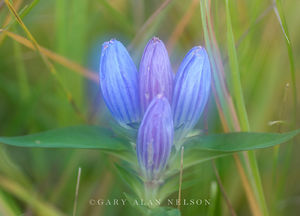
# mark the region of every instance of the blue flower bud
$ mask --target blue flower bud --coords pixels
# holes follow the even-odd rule
[[[138,91],[138,75],[136,67],[126,48],[122,44],[122,43],[114,39],[102,44],[102,50],[100,62],[100,69],[99,73],[100,77],[100,85],[103,97],[106,104],[113,116],[122,127],[129,128],[140,121],[140,113]]]
[[[211,80],[211,72],[209,59],[205,48],[197,46],[191,49],[185,57],[180,66],[176,75],[174,87],[172,108],[175,132],[175,136],[177,140],[180,140],[186,136],[189,131],[193,128],[199,119],[203,111],[208,99],[210,90]]]
[[[171,104],[172,99],[173,83],[174,74],[173,74],[170,62],[166,48],[163,42],[159,38],[155,37],[150,40],[146,46],[140,63],[139,72],[139,89],[141,109],[142,115],[145,111],[152,100],[156,95],[160,94],[167,98]]]
[[[139,129],[138,133],[136,150],[137,152],[137,157],[143,174],[146,180],[150,181],[154,180],[158,180],[167,163],[168,159],[170,155],[171,149],[173,142],[173,130],[174,132],[172,113],[170,105],[167,99],[161,95],[159,95],[151,102],[146,111]]]

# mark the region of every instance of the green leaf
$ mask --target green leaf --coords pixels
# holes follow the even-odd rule
[[[121,157],[126,156],[130,158],[133,154],[132,148],[127,140],[116,137],[112,131],[107,129],[94,126],[71,126],[71,127],[56,129],[34,134],[27,135],[23,136],[11,137],[0,137],[0,142],[9,145],[23,147],[50,148],[67,148],[90,149],[100,149],[107,152],[117,155]]]
[[[283,143],[291,139],[299,133],[300,129],[285,133],[266,133],[244,132],[239,132],[219,134],[195,136],[188,138],[184,144],[184,151],[183,168],[185,169],[198,164],[220,157],[227,156],[235,152],[252,150],[270,147]],[[180,166],[180,154],[176,154],[175,158],[171,158],[169,165],[169,169],[167,169],[165,177],[167,178],[166,183],[161,187],[159,196],[163,199],[178,190],[178,174]],[[187,180],[183,181],[183,188],[187,188],[193,185],[195,182],[189,181],[186,173]]]
[[[121,166],[117,164],[115,164],[116,170],[117,168],[118,173],[121,177],[127,184],[135,193],[141,200],[143,197],[143,191],[144,187],[143,183],[136,173],[131,169],[125,165],[124,164]]]
[[[179,175],[173,175],[165,180],[164,184],[160,187],[158,195],[158,197],[160,200],[164,200],[169,196],[174,193],[178,191],[179,187]],[[194,177],[194,173],[192,172],[185,172],[183,176],[182,184],[181,189],[184,190],[198,183],[199,183],[199,179],[195,179]]]
[[[233,152],[253,150],[270,147],[283,143],[289,140],[295,136],[300,132],[300,129],[285,133],[266,133],[244,132],[237,132],[231,133],[217,134],[205,136],[198,136],[190,138],[185,145],[185,148],[189,150],[205,150],[221,152]]]
[[[194,136],[187,139],[184,145],[184,160],[183,167],[186,168],[212,159],[229,155],[235,152],[253,150],[270,147],[283,143],[291,139],[299,133],[300,129],[285,133],[267,133],[245,132],[236,132],[232,133],[216,134],[204,136]],[[179,171],[180,163],[180,159],[178,154],[177,157],[170,165],[170,168],[167,174],[169,176],[173,175]]]

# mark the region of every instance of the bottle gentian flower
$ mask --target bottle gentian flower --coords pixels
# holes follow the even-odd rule
[[[206,50],[202,47],[198,46],[191,49],[185,57],[182,62],[179,68],[175,78],[172,106],[175,134],[176,140],[180,140],[185,137],[188,133],[195,125],[199,119],[201,115],[208,100],[211,82],[211,72],[209,59]]]
[[[168,159],[170,155],[171,149],[173,142],[173,130],[174,132],[173,124],[172,113],[170,105],[167,99],[161,95],[159,95],[152,100],[146,111],[138,131],[137,144],[136,148],[138,161],[140,165],[142,172],[144,176],[147,181],[158,180],[167,163]]]
[[[140,122],[140,110],[139,106],[138,85],[138,75],[136,67],[133,61],[128,52],[121,42],[114,39],[106,42],[102,45],[102,50],[100,62],[100,69],[99,73],[100,77],[100,85],[103,97],[106,104],[111,113],[120,125],[126,128],[131,128],[132,125]]]
[[[112,40],[104,43],[102,47],[102,52],[100,62],[100,84],[103,97],[107,106],[114,117],[118,121],[120,125],[126,128],[131,128],[135,125],[140,123],[140,119],[143,115],[142,121],[139,127],[137,137],[136,149],[138,161],[146,184],[160,179],[169,159],[174,138],[175,142],[180,144],[183,139],[196,124],[200,117],[208,100],[211,80],[211,73],[209,59],[207,54],[204,48],[198,46],[191,49],[185,57],[180,66],[174,80],[170,62],[167,51],[162,41],[155,37],[150,40],[146,46],[140,63],[139,74],[129,54],[124,46],[118,40]]]
[[[150,40],[146,46],[140,63],[139,72],[139,93],[140,97],[141,113],[143,114],[152,100],[156,95],[160,94],[167,98],[171,104],[172,99],[173,83],[174,74],[173,74],[169,58],[168,53],[164,44],[159,38],[155,37]]]

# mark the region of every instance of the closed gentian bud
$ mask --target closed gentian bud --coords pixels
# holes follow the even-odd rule
[[[138,86],[138,75],[136,67],[126,48],[122,44],[122,43],[114,39],[106,42],[102,45],[102,50],[100,62],[100,85],[103,97],[106,104],[113,116],[122,127],[129,128],[140,121],[140,111],[139,107]]]
[[[172,108],[175,132],[175,136],[177,140],[180,140],[186,136],[189,131],[193,128],[199,119],[201,115],[208,100],[211,82],[211,72],[209,59],[206,50],[202,47],[198,46],[191,49],[185,57],[180,66],[176,75],[174,87]]]
[[[141,109],[142,115],[145,111],[152,100],[156,95],[160,94],[167,98],[171,104],[172,97],[173,85],[173,77],[174,77],[166,48],[163,42],[159,38],[155,37],[150,40],[146,46],[140,63],[139,72],[139,85],[140,99]]]
[[[147,181],[158,180],[167,163],[168,159],[170,155],[171,149],[173,142],[173,133],[174,129],[173,124],[172,114],[170,105],[167,99],[161,95],[159,95],[151,102],[146,111],[139,129],[138,133],[136,150],[138,159],[142,172],[144,176]]]

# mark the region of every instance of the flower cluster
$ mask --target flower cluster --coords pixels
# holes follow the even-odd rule
[[[136,151],[139,164],[144,177],[148,181],[158,180],[166,166],[171,153],[173,143],[184,139],[200,118],[208,99],[210,89],[211,77],[209,58],[204,48],[199,46],[192,48],[185,57],[180,65],[175,77],[174,76],[166,48],[163,42],[155,36],[148,43],[145,48],[138,71],[128,52],[121,42],[114,39],[103,44],[100,62],[100,86],[105,103],[115,119],[121,126],[128,129],[132,129],[135,125],[139,125],[137,137]]]

